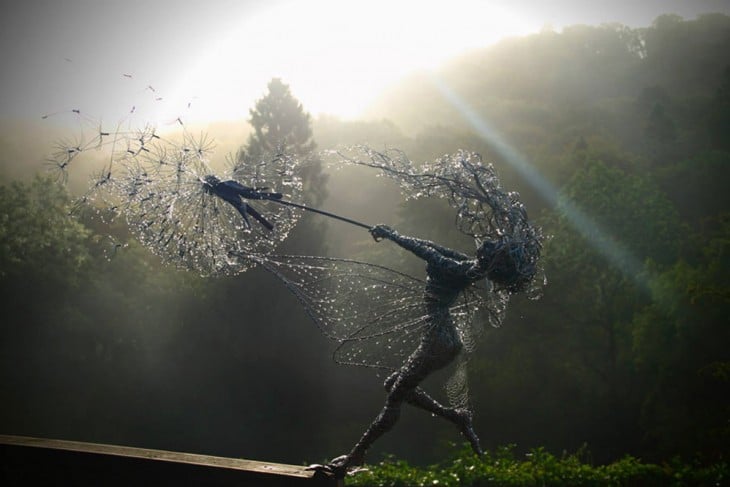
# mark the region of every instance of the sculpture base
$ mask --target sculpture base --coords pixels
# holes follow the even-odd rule
[[[146,485],[179,487],[183,486],[297,486],[340,487],[344,485],[343,480],[321,472],[308,471],[307,467],[222,457],[120,446],[17,436],[0,435],[0,484],[4,486],[28,485],[41,486],[73,485],[78,487],[93,486],[129,486]]]

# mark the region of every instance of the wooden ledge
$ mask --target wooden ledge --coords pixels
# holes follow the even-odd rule
[[[117,486],[127,485],[214,486],[316,486],[341,487],[344,481],[323,473],[306,470],[307,467],[240,459],[112,445],[16,436],[0,435],[0,478],[2,485],[73,485],[81,487],[94,485]]]

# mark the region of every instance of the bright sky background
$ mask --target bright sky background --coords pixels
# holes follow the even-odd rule
[[[627,1],[453,0],[445,1],[407,0],[272,0],[52,1],[23,0],[4,6],[0,27],[0,51],[4,65],[0,73],[0,119],[23,117],[33,119],[47,113],[76,108],[102,118],[119,118],[132,108],[150,121],[164,124],[181,115],[187,121],[246,119],[253,103],[264,94],[268,80],[281,76],[310,114],[329,113],[344,118],[355,118],[387,86],[412,70],[436,68],[450,57],[468,49],[488,46],[502,38],[536,32],[548,25],[556,29],[576,23],[595,24],[615,21],[634,26],[648,26],[659,13],[673,12],[690,19],[703,12],[730,12],[729,0],[637,0]]]

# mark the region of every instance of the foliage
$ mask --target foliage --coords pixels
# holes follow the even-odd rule
[[[634,315],[632,324],[633,352],[638,369],[644,377],[643,387],[647,392],[642,405],[642,424],[657,454],[704,452],[712,458],[721,458],[730,440],[730,430],[725,423],[730,411],[730,357],[727,352],[730,335],[727,322],[730,294],[727,285],[728,258],[730,247],[730,219],[727,214],[715,222],[715,230],[709,241],[701,243],[703,258],[693,265],[681,259],[663,272],[656,272],[651,282],[652,301]]]
[[[69,299],[84,288],[93,267],[93,257],[89,247],[91,233],[82,223],[68,216],[71,206],[70,197],[64,188],[50,179],[36,176],[30,183],[15,182],[0,186],[0,294],[6,318],[0,326],[0,339],[10,344],[12,334],[26,335],[34,332],[38,324],[46,321],[59,322],[75,313],[68,303]]]
[[[650,257],[659,262],[673,262],[678,254],[679,242],[684,232],[676,211],[668,198],[651,178],[628,170],[623,170],[614,163],[610,165],[586,153],[572,164],[575,169],[571,178],[562,188],[553,229],[562,234],[552,244],[557,266],[567,265],[564,259],[578,259],[576,252],[591,252],[606,255],[606,250],[615,245],[622,246],[614,256],[635,259],[641,262]],[[624,269],[630,263],[625,261],[615,261],[614,265]],[[583,220],[577,213],[585,214],[591,221]],[[642,232],[635,231],[640,224],[644,227]],[[589,259],[594,260],[600,256],[592,255]],[[568,242],[578,240],[573,245]]]
[[[347,485],[367,487],[466,486],[522,487],[537,486],[608,487],[633,486],[692,486],[719,485],[730,476],[730,465],[722,462],[709,465],[694,465],[678,460],[659,465],[644,462],[637,458],[627,455],[607,465],[594,465],[586,458],[590,456],[585,449],[558,457],[541,448],[533,449],[522,458],[518,458],[513,446],[499,448],[494,453],[487,452],[481,459],[465,448],[450,460],[426,467],[415,467],[402,460],[389,459],[374,466],[368,466],[366,471],[357,473],[347,481]]]
[[[53,287],[77,281],[88,263],[90,255],[85,245],[90,234],[81,223],[68,218],[71,205],[70,198],[65,189],[48,178],[36,177],[31,183],[14,182],[0,187],[0,279],[5,283],[15,280],[24,280],[43,272],[45,282],[36,284]]]

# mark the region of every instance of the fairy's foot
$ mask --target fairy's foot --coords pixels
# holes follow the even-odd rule
[[[335,458],[325,465],[314,464],[307,467],[307,470],[311,470],[318,471],[333,475],[337,478],[342,478],[349,473],[354,473],[361,470],[360,466],[362,463],[362,459],[357,459],[350,455],[342,455]]]
[[[472,413],[467,409],[459,408],[454,411],[456,416],[459,427],[462,434],[469,442],[476,455],[481,456],[484,454],[480,444],[479,438],[473,428],[472,421]]]

